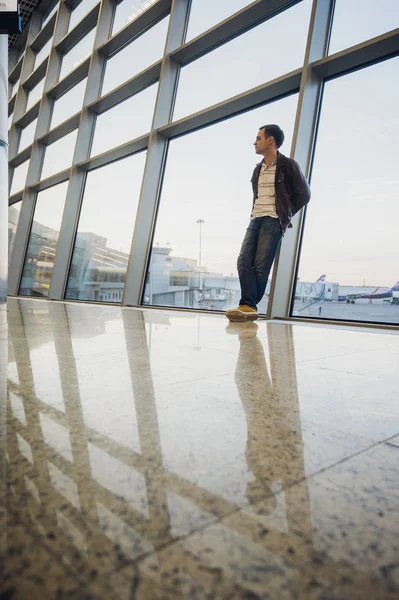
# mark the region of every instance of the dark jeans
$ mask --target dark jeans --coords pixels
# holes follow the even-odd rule
[[[274,259],[282,238],[282,228],[279,219],[268,217],[259,217],[251,220],[246,232],[238,259],[237,266],[241,289],[241,296],[240,305],[246,305],[255,308],[262,299],[265,292],[269,275]]]

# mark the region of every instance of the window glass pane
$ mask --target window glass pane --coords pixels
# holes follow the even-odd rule
[[[19,145],[18,152],[20,152],[32,144],[37,124],[37,119],[33,121],[23,129],[21,133]]]
[[[87,81],[87,79],[85,79],[79,83],[58,99],[55,100],[52,114],[50,130],[69,118],[81,110],[82,108]]]
[[[294,315],[366,321],[399,323],[399,286],[395,285],[399,278],[399,267],[397,258],[396,233],[399,210],[398,200],[399,180],[397,167],[399,160],[399,121],[398,117],[399,95],[399,57],[328,82],[325,86],[312,175],[312,198],[307,211],[294,310]],[[384,150],[365,154],[365,148],[370,148],[370,125],[383,141]],[[350,144],[350,154],[337,153],[345,138]],[[383,89],[389,89],[389,93],[381,94]],[[320,281],[321,272],[325,281]]]
[[[125,82],[162,58],[163,54],[169,18],[165,18],[107,61],[102,89],[102,95],[103,95]]]
[[[142,152],[88,173],[79,224],[69,277],[66,298],[95,301],[117,302],[121,301],[141,186],[146,154]]]
[[[336,0],[332,30],[329,49],[329,54],[333,54],[352,46],[372,38],[383,34],[399,26],[399,2],[396,0],[380,0],[378,3],[373,0]]]
[[[9,256],[8,261],[10,265],[10,262],[15,240],[15,237],[19,219],[21,206],[22,202],[18,202],[9,207],[8,212],[8,248]]]
[[[143,12],[158,0],[124,0],[117,5],[114,18],[112,32],[112,36],[135,19]]]
[[[35,87],[30,90],[28,97],[26,111],[27,111],[39,101],[41,100],[43,93],[43,92],[45,80],[44,78],[38,82]]]
[[[50,53],[51,47],[54,38],[50,38],[42,48],[37,54],[35,59],[34,70],[45,60]]]
[[[48,296],[52,275],[53,268],[66,195],[68,181],[38,193],[33,221],[27,249],[19,293],[23,295],[28,295],[44,297]]]
[[[174,140],[170,143],[152,252],[144,297],[145,304],[221,310],[225,310],[237,304],[240,298],[240,288],[236,268],[237,258],[250,217],[253,196],[250,181],[254,167],[260,161],[252,146],[259,128],[268,123],[278,123],[287,135],[281,152],[289,155],[297,102],[297,94],[289,97]],[[261,312],[265,312],[267,304],[267,295],[258,307]]]
[[[191,63],[181,69],[176,103],[173,118],[177,120],[264,83],[302,66],[307,36],[311,5],[311,0],[304,1],[252,29],[219,48]],[[283,36],[287,43],[280,44]],[[259,54],[260,47],[264,51]]]
[[[67,53],[63,56],[60,74],[60,80],[76,68],[91,54],[93,47],[96,29],[92,29],[86,36]]]
[[[91,155],[94,156],[112,148],[130,141],[150,131],[154,109],[157,91],[157,84],[155,84],[118,105],[97,117]]]
[[[26,180],[29,164],[29,159],[14,169],[12,179],[12,183],[10,193],[12,195],[21,190],[25,187]]]
[[[73,131],[47,147],[45,151],[45,155],[42,168],[41,179],[44,179],[52,175],[71,167],[75,148],[78,130]]]
[[[57,11],[59,5],[58,1],[56,4],[44,18],[42,25],[42,29],[44,27],[51,18],[56,11]]]
[[[17,91],[19,86],[20,80],[19,78],[13,85],[11,92],[10,99],[13,98]]]
[[[68,31],[71,31],[80,20],[97,4],[98,4],[99,0],[82,0],[79,5],[74,8],[71,14],[70,20],[69,22]]]
[[[192,0],[189,22],[186,37],[186,42],[196,37],[204,32],[253,2],[253,0]]]

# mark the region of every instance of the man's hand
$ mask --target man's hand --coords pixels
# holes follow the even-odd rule
[[[291,222],[290,222],[287,227],[288,228],[292,228],[293,226]]]

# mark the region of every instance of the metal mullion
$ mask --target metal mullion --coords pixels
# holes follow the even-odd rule
[[[46,74],[49,58],[47,56],[37,68],[30,72],[29,76],[20,83],[29,91],[35,87],[35,86]]]
[[[52,129],[47,133],[40,137],[37,141],[42,144],[48,146],[52,144],[60,139],[69,133],[77,129],[79,125],[80,119],[80,111],[68,118],[57,126]]]
[[[91,30],[95,28],[97,23],[101,2],[100,2],[95,6],[77,23],[75,27],[64,36],[56,45],[56,50],[64,55],[69,51],[87,35]]]
[[[22,56],[16,63],[14,67],[10,70],[9,71],[8,79],[10,84],[10,80],[11,78],[13,84],[17,81],[21,74],[23,61],[24,56]]]
[[[295,159],[304,171],[305,176],[309,177],[323,85],[323,81],[312,68],[312,63],[321,59],[326,55],[331,27],[335,0],[313,0],[313,4],[311,16],[299,97],[291,151],[291,157]],[[292,297],[296,282],[296,274],[303,231],[305,210],[301,210],[292,221],[292,228],[285,234],[275,263],[267,312],[267,318],[289,317]]]
[[[91,59],[91,56],[89,56],[77,67],[67,75],[59,82],[54,85],[48,92],[50,96],[56,100],[61,97],[76,85],[82,81],[87,77],[89,71]]]
[[[70,167],[59,172],[44,179],[40,179],[38,182],[33,183],[29,186],[31,191],[36,192],[42,191],[58,184],[69,180],[70,172]]]
[[[107,58],[116,53],[135,39],[139,37],[168,14],[173,0],[159,0],[146,10],[138,15],[134,20],[101,45],[98,50],[107,57]]]
[[[17,153],[17,149],[19,144],[20,132],[15,126],[15,123],[24,115],[28,97],[28,91],[23,84],[32,72],[34,64],[35,56],[29,46],[31,41],[35,36],[37,31],[39,15],[33,14],[27,29],[27,44],[22,63],[20,75],[20,83],[14,99],[13,117],[9,135],[9,156],[13,156]],[[11,190],[11,182],[9,188]]]
[[[114,162],[145,150],[148,146],[150,136],[148,133],[133,140],[109,150],[99,155],[81,162],[76,165],[80,170],[87,172],[100,167],[105,166]]]
[[[111,108],[115,105],[131,97],[158,81],[159,79],[162,66],[162,59],[142,71],[105,95],[101,97],[88,106],[88,109],[97,114],[101,114]]]
[[[45,26],[41,29],[33,40],[30,47],[36,52],[40,51],[41,49],[51,37],[54,32],[54,30],[57,14],[55,13]],[[42,13],[40,16],[42,17]]]
[[[26,161],[26,160],[30,158],[31,152],[32,144],[31,144],[21,152],[19,152],[16,156],[9,160],[9,166],[15,168]]]
[[[302,69],[298,69],[287,74],[261,85],[205,109],[160,128],[158,132],[167,138],[172,138],[191,132],[195,130],[215,123],[245,111],[276,100],[298,91],[300,86],[301,81]]]
[[[20,190],[22,191],[16,193],[11,196],[9,196],[9,206],[11,206],[16,203],[20,201],[22,201],[23,194],[23,190]]]
[[[23,195],[21,208],[9,272],[9,295],[18,295],[20,281],[24,265],[25,255],[29,240],[36,204],[37,191],[29,186],[36,183],[39,179],[43,160],[45,147],[36,140],[47,131],[52,107],[51,100],[47,94],[48,89],[54,84],[54,80],[58,75],[60,63],[60,58],[54,47],[63,34],[67,25],[66,17],[67,7],[61,1],[57,14],[57,18],[54,30],[52,48],[48,57],[43,94],[40,104],[37,126],[33,143],[31,149],[31,156]],[[41,24],[41,13],[33,13],[27,43],[37,35],[37,31]],[[27,46],[23,68],[23,76],[25,75],[24,71],[29,49]]]
[[[23,116],[15,122],[14,123],[15,126],[22,128],[24,128],[38,116],[40,103],[38,101],[36,104],[32,106],[29,110],[25,112]]]
[[[177,87],[178,76],[180,67],[171,56],[172,52],[181,46],[183,42],[189,16],[190,0],[173,0],[165,49],[148,149],[135,225],[126,277],[124,293],[122,300],[122,305],[139,305],[145,280],[147,264],[157,208],[168,142],[166,138],[158,133],[157,129],[169,123],[171,118]]]
[[[99,48],[109,37],[112,22],[114,7],[114,0],[102,0],[97,25],[95,40],[91,59],[82,111],[81,111],[77,138],[72,165],[70,173],[68,190],[63,215],[55,260],[52,279],[49,291],[49,299],[62,299],[66,288],[70,262],[73,253],[76,230],[78,225],[86,176],[86,172],[78,167],[78,164],[88,159],[95,125],[95,114],[88,109],[89,105],[99,98],[106,58],[99,52]]]
[[[9,48],[8,53],[8,71],[9,77],[19,62],[22,58],[22,55],[19,60],[18,56],[20,48],[16,48],[15,44],[12,48]],[[20,37],[21,39],[23,34],[22,33]],[[25,29],[24,32],[26,31]]]
[[[314,70],[320,77],[327,78],[331,78],[338,77],[344,74],[399,55],[399,28],[362,43],[339,52],[325,57],[315,62],[311,65]]]
[[[172,57],[180,64],[184,65],[209,52],[257,25],[272,18],[297,4],[303,0],[256,0],[256,1],[216,25],[177,49],[172,53]]]

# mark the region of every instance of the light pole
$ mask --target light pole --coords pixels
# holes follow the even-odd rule
[[[199,219],[198,218],[197,223],[200,227],[199,242],[199,286],[200,292],[202,288],[201,271],[201,261],[202,241],[202,225],[205,221],[203,219]]]

